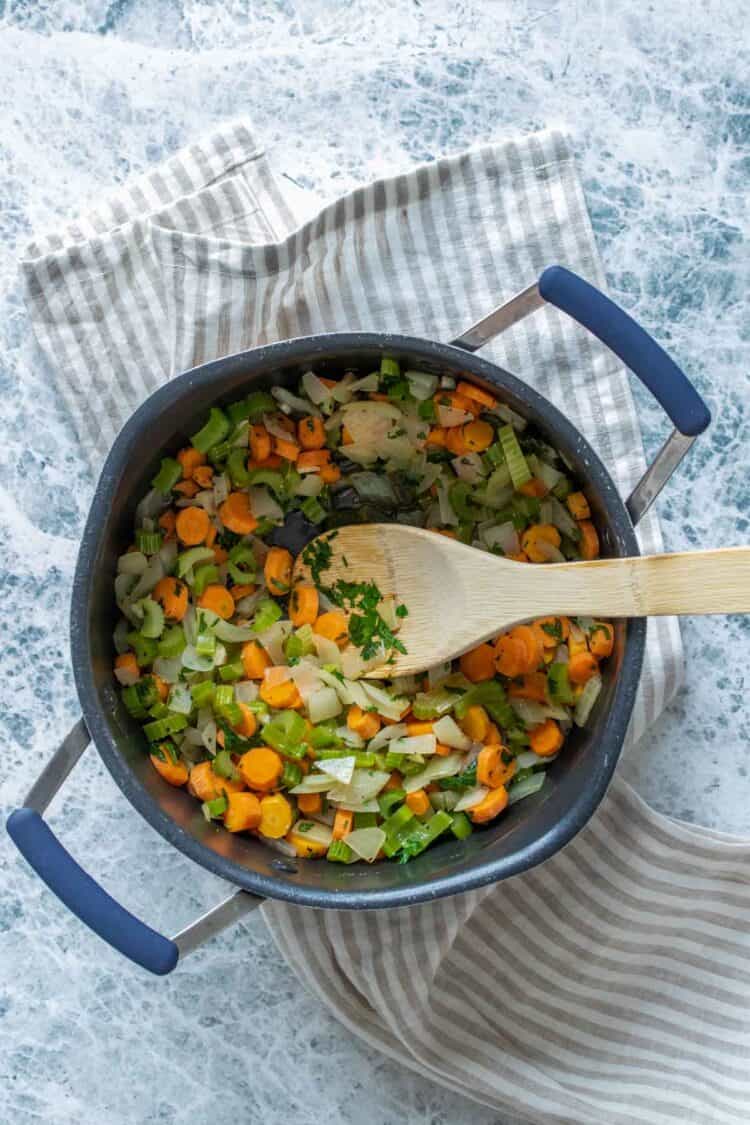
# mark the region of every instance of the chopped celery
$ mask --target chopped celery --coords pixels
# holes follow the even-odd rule
[[[475,684],[461,696],[454,708],[456,717],[460,720],[464,718],[469,708],[474,705],[483,705],[494,721],[504,728],[516,726],[517,722],[514,712],[508,701],[504,688],[497,680],[490,680]]]
[[[424,851],[434,840],[452,825],[452,816],[445,811],[441,810],[434,813],[428,821],[419,824],[409,831],[408,835],[401,838],[399,853],[400,862],[405,862]]]
[[[329,846],[326,857],[328,861],[335,862],[348,863],[352,861],[354,857],[352,850],[343,840],[333,840]]]
[[[151,665],[158,654],[158,648],[156,639],[145,637],[141,632],[135,631],[131,631],[125,636],[128,643],[133,649],[135,653],[137,664],[142,668],[146,666]]]
[[[155,601],[151,597],[143,599],[136,604],[143,611],[143,621],[140,631],[142,636],[148,639],[155,639],[159,638],[164,628],[164,612],[161,606]]]
[[[432,422],[436,421],[436,411],[434,403],[432,399],[427,399],[429,400],[419,402],[417,409],[418,415],[421,419],[428,422]]]
[[[241,661],[234,661],[224,665],[219,668],[219,675],[221,680],[226,683],[234,682],[242,679],[244,674],[244,669]]]
[[[172,458],[167,457],[162,459],[159,471],[153,479],[152,484],[155,489],[165,495],[171,492],[174,487],[182,478],[182,467],[179,462]]]
[[[151,706],[148,711],[148,716],[153,719],[158,720],[166,718],[170,714],[169,707],[159,699],[156,703]]]
[[[208,632],[202,632],[197,635],[195,645],[196,653],[202,657],[213,658],[216,653],[217,640],[215,634]]]
[[[456,514],[461,521],[467,520],[472,522],[475,518],[475,510],[470,498],[473,490],[471,485],[465,481],[457,480],[450,485],[448,492],[450,502]]]
[[[233,485],[238,488],[242,488],[247,487],[249,480],[249,472],[247,468],[247,449],[240,447],[234,447],[227,457],[226,468]]]
[[[166,629],[158,641],[158,656],[164,659],[174,659],[181,655],[185,648],[187,643],[183,629],[180,625],[174,625]]]
[[[251,584],[255,581],[257,564],[255,555],[251,546],[247,543],[240,543],[235,545],[229,552],[227,561],[229,573],[235,583],[240,584]]]
[[[215,687],[213,703],[214,709],[218,711],[222,710],[234,702],[234,690],[232,686],[228,684],[222,684]]]
[[[285,761],[280,783],[281,787],[288,788],[292,788],[300,784],[304,775],[300,766],[295,762]]]
[[[190,439],[193,446],[201,452],[206,453],[213,447],[227,437],[230,427],[229,420],[221,409],[217,407],[212,407],[209,412],[209,416],[205,425]]]
[[[198,683],[192,686],[191,691],[191,697],[194,704],[198,709],[212,705],[215,689],[215,684],[209,680]]]
[[[400,770],[405,759],[405,754],[389,750],[388,749],[385,759],[385,769],[393,771],[394,770]]]
[[[214,559],[214,553],[213,549],[205,547],[194,547],[180,553],[177,557],[175,567],[175,572],[178,578],[184,578],[197,564],[204,563]]]
[[[208,563],[199,566],[194,570],[192,585],[192,591],[196,597],[200,597],[204,592],[207,586],[212,583],[218,581],[220,574],[218,567],[212,563]]]
[[[162,537],[161,533],[157,532],[146,531],[142,529],[137,529],[135,535],[135,541],[138,550],[147,556],[152,555],[159,551],[162,544]]]
[[[326,509],[322,506],[317,498],[310,496],[301,505],[301,511],[309,521],[316,524],[322,522],[325,518],[327,514]]]
[[[288,497],[286,480],[281,471],[273,469],[253,469],[248,472],[248,485],[265,485],[270,488],[278,500],[284,500]]]
[[[384,792],[377,799],[381,814],[385,818],[389,817],[397,805],[404,801],[406,794],[404,790],[400,789],[391,789]]]
[[[147,709],[141,701],[138,689],[138,683],[122,688],[121,694],[121,698],[126,709],[133,718],[143,719],[147,714]]]
[[[463,811],[452,815],[451,830],[454,836],[460,840],[467,838],[473,831],[473,827],[470,820]]]
[[[305,752],[303,745],[301,755],[297,752],[306,734],[306,726],[305,721],[295,710],[283,710],[276,713],[262,729],[263,740],[270,746],[284,754],[290,754],[296,757],[303,757]]]
[[[412,821],[416,819],[412,811],[406,804],[402,805],[384,820],[382,827],[385,832],[387,837],[394,837],[406,826]]]
[[[230,404],[226,408],[226,413],[233,426],[244,420],[255,421],[261,418],[264,413],[272,413],[277,411],[278,407],[274,399],[269,393],[262,391],[258,391],[249,393],[245,398]]]
[[[378,817],[376,813],[360,812],[355,812],[354,817],[354,828],[357,829],[368,828],[377,826]]]
[[[202,803],[202,811],[206,820],[210,820],[220,818],[226,812],[228,805],[227,797],[223,796]]]
[[[569,678],[569,672],[567,663],[554,662],[548,666],[548,690],[551,700],[556,703],[565,704],[573,704],[575,699]]]
[[[225,749],[221,749],[215,756],[212,762],[212,770],[218,776],[227,779],[236,779],[238,776],[238,772],[234,765],[230,752]]]
[[[520,446],[516,435],[511,425],[507,424],[498,430],[498,435],[503,451],[514,488],[518,489],[530,480],[532,475]]]
[[[261,601],[258,606],[252,622],[252,629],[256,632],[263,632],[280,619],[282,615],[282,611],[278,604],[269,598]]]
[[[399,361],[391,357],[384,356],[381,358],[380,371],[380,376],[397,377],[400,375],[400,366]]]
[[[165,717],[146,724],[143,726],[144,733],[149,741],[159,741],[169,735],[184,729],[188,724],[188,718],[184,715],[175,713],[171,713]]]
[[[338,735],[337,735],[333,726],[326,723],[321,723],[311,729],[307,736],[307,739],[311,747],[316,750],[320,750],[326,748],[339,747],[344,744]]]
[[[440,687],[426,693],[421,692],[416,695],[412,706],[413,714],[417,720],[426,720],[442,716],[452,709],[461,696],[455,692]]]

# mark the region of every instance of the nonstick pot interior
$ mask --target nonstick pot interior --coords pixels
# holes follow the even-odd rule
[[[604,671],[604,686],[586,729],[573,731],[561,757],[551,765],[542,791],[510,808],[497,823],[461,842],[449,838],[405,865],[391,863],[344,865],[284,858],[251,837],[233,835],[203,819],[199,803],[184,790],[169,787],[150,766],[140,726],[128,716],[118,698],[112,676],[112,632],[117,617],[112,591],[117,559],[132,540],[134,509],[149,487],[162,455],[173,454],[198,427],[211,404],[228,402],[251,390],[278,384],[294,385],[306,369],[334,376],[353,366],[364,374],[377,368],[383,354],[396,356],[409,367],[473,379],[501,393],[501,398],[535,425],[571,464],[589,499],[606,557],[639,553],[637,543],[623,503],[602,464],[576,429],[551,405],[517,379],[484,360],[453,347],[405,337],[370,334],[338,334],[283,342],[217,361],[177,377],[150,397],[124,426],[104,466],[82,541],[74,584],[71,625],[74,670],[84,716],[102,758],[127,798],[162,835],[206,868],[255,893],[319,907],[369,908],[409,904],[463,891],[513,875],[540,862],[563,846],[589,819],[603,795],[619,755],[634,700],[644,649],[645,621],[618,623],[614,652]]]

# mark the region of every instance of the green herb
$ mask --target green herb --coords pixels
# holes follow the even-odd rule
[[[475,705],[483,705],[494,721],[504,728],[514,727],[518,724],[514,711],[508,702],[504,687],[495,679],[473,685],[456,703],[454,708],[456,716],[459,720],[464,718],[470,706]]]
[[[542,630],[559,643],[561,644],[563,640],[562,629],[561,622],[556,618],[551,622],[546,622],[541,625]]]
[[[316,585],[320,585],[321,576],[324,571],[330,568],[332,556],[331,542],[339,533],[335,531],[324,537],[319,537],[306,546],[302,553],[302,559],[305,565],[309,567],[313,581]]]
[[[476,761],[463,772],[454,776],[441,779],[439,785],[441,789],[456,790],[467,790],[473,788],[477,785],[477,768]]]
[[[395,608],[395,613],[398,618],[405,618],[408,614],[408,608],[404,604],[400,604]]]
[[[406,650],[382,617],[377,608],[382,600],[382,595],[375,582],[352,583],[340,579],[331,587],[323,587],[324,592],[336,604],[343,608],[349,608],[348,634],[350,639],[355,646],[361,649],[363,659],[367,660],[375,656],[381,647],[387,651],[393,650],[406,654]]]

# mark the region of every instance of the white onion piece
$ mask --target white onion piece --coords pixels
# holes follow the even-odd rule
[[[122,654],[127,651],[130,646],[127,640],[127,634],[130,630],[131,623],[123,616],[118,622],[113,633],[113,642],[117,655]]]
[[[280,404],[288,406],[291,410],[296,411],[304,415],[311,414],[317,416],[321,414],[312,403],[294,394],[286,388],[279,386],[271,387],[271,394]]]
[[[485,529],[481,532],[481,538],[488,548],[499,547],[507,555],[520,553],[520,541],[515,527],[511,520]]]
[[[340,714],[342,710],[342,704],[335,690],[329,687],[324,687],[314,693],[306,700],[310,721],[315,724],[323,722]]]
[[[326,485],[320,476],[318,469],[316,472],[307,473],[293,491],[295,495],[306,497],[317,496]]]
[[[131,667],[118,667],[114,669],[114,675],[120,685],[127,687],[137,683],[140,677],[140,671]]]
[[[137,506],[135,516],[135,521],[137,526],[142,525],[144,519],[158,517],[165,508],[169,506],[169,495],[165,495],[157,490],[152,488],[143,498]]]
[[[328,795],[329,800],[346,808],[352,808],[375,798],[390,779],[390,772],[360,769],[355,769],[351,781],[348,785],[337,784],[334,788],[330,789]]]
[[[325,664],[331,664],[337,667],[341,667],[341,652],[336,643],[328,638],[317,634],[313,634],[313,640],[318,658]]]
[[[118,574],[134,575],[139,576],[146,570],[149,564],[146,556],[140,552],[139,551],[129,552],[119,557],[117,561],[117,568]]]
[[[194,644],[197,637],[198,628],[197,625],[197,617],[195,607],[191,604],[189,604],[181,622],[185,638],[188,644]]]
[[[354,377],[351,372],[347,372],[342,379],[338,380],[330,390],[332,398],[337,402],[344,404],[349,403],[353,396]]]
[[[331,673],[321,667],[319,674],[322,681],[328,686],[334,689],[343,703],[348,706],[354,704],[366,710],[370,704],[362,686],[359,682],[346,679],[342,681]]]
[[[255,681],[249,680],[238,681],[234,686],[235,698],[238,703],[249,703],[253,702],[258,698],[259,690],[259,685]]]
[[[577,726],[581,727],[585,725],[590,715],[594,705],[601,691],[603,682],[601,676],[596,675],[587,681],[582,693],[577,702],[574,713],[574,720]]]
[[[292,436],[289,428],[284,426],[279,419],[279,415],[267,414],[263,414],[263,423],[269,434],[283,440],[290,440]]]
[[[379,750],[394,739],[405,736],[407,732],[407,725],[404,723],[396,723],[383,726],[372,739],[368,742],[368,750],[374,752]]]
[[[360,750],[364,748],[365,744],[364,740],[358,732],[354,731],[345,724],[336,728],[336,736],[350,748]]]
[[[511,424],[515,431],[521,432],[525,429],[527,424],[526,420],[515,412],[505,404],[499,402],[492,408],[493,412],[500,416],[506,422]]]
[[[476,484],[484,478],[485,474],[485,470],[481,456],[477,453],[468,453],[457,457],[452,460],[451,464],[458,478],[470,484]]]
[[[341,446],[341,451],[348,459],[364,466],[372,465],[378,458],[378,449],[372,444],[359,443],[353,444]]]
[[[197,506],[203,508],[211,518],[216,515],[217,508],[213,488],[200,491],[193,498],[187,497],[177,502],[177,507]]]
[[[563,474],[538,457],[535,466],[535,476],[543,482],[548,490],[552,490],[555,486],[562,478]]]
[[[275,839],[270,837],[258,836],[264,846],[286,857],[292,858],[296,858],[297,854],[294,846],[284,839]]]
[[[172,684],[178,681],[182,665],[180,657],[170,659],[159,657],[154,661],[153,668],[154,673],[167,683]]]
[[[397,428],[402,420],[401,411],[393,403],[378,401],[360,401],[347,404],[341,409],[342,419],[353,440],[355,446],[360,443],[364,446],[378,450],[387,441],[389,432]],[[348,454],[348,448],[343,448]]]
[[[421,772],[404,778],[403,787],[406,793],[415,792],[432,782],[459,773],[462,765],[462,756],[457,751],[444,757],[434,755]]]
[[[203,745],[213,756],[216,752],[217,724],[213,718],[210,718],[200,729]]]
[[[318,666],[306,658],[290,668],[290,674],[302,698],[305,703],[323,687],[323,683],[320,677]],[[339,714],[340,707],[332,714]],[[322,721],[313,719],[313,722]]]
[[[166,573],[169,573],[174,565],[178,552],[178,544],[176,538],[164,543],[160,549],[158,554]]]
[[[450,661],[430,667],[427,671],[428,685],[430,690],[437,687],[450,675],[452,666]]]
[[[264,671],[264,683],[270,688],[276,687],[287,682],[292,678],[291,673],[292,669],[284,664],[266,667]]]
[[[129,596],[131,600],[136,600],[151,592],[157,584],[165,575],[165,569],[158,555],[153,557],[146,570],[140,575],[136,584]]]
[[[183,743],[193,747],[203,747],[203,740],[201,732],[196,727],[187,727],[183,732]]]
[[[569,663],[569,648],[564,644],[557,647],[555,655],[555,662],[560,663]]]
[[[375,827],[359,829],[349,833],[344,840],[354,853],[361,859],[368,862],[373,862],[377,857],[386,839],[386,834],[381,828]]]
[[[299,795],[323,792],[331,789],[336,783],[333,778],[325,774],[315,773],[310,773],[305,777],[301,783],[290,790],[293,795]]]
[[[578,526],[566,507],[554,496],[547,496],[540,505],[540,521],[544,523],[550,523],[557,527],[562,533],[567,535],[575,540],[578,535]]]
[[[477,786],[462,795],[454,807],[454,812],[459,812],[473,808],[482,801],[489,791],[485,786]]]
[[[214,476],[213,481],[213,490],[214,500],[217,508],[226,500],[230,489],[230,483],[227,475],[222,473]]]
[[[373,705],[377,708],[379,714],[388,719],[400,720],[403,715],[408,711],[410,704],[408,699],[398,696],[394,696],[378,684],[372,681],[361,681],[361,687],[366,699],[364,706],[366,708]]]
[[[237,602],[235,607],[238,614],[247,617],[253,614],[260,601],[267,595],[263,588],[258,588],[255,592],[244,597]]]
[[[438,501],[440,514],[440,522],[447,525],[458,525],[460,521],[450,501],[447,486],[442,481],[437,484]]]
[[[565,562],[565,558],[558,548],[552,544],[540,538],[535,541],[535,547],[539,554],[543,556],[545,563],[560,563]]]
[[[249,488],[250,505],[251,511],[256,518],[269,518],[275,520],[283,519],[284,514],[283,510],[270,491],[264,486],[253,486]]]
[[[352,646],[348,646],[341,653],[340,659],[342,672],[347,679],[356,680],[363,676],[365,672],[380,665],[388,654],[380,645],[374,656],[366,661],[362,659],[360,651]]]
[[[193,671],[208,672],[214,668],[214,658],[210,657],[200,656],[192,644],[188,644],[181,655],[181,666]]]
[[[438,377],[429,373],[416,371],[406,371],[404,374],[414,398],[418,401],[425,401],[433,396],[437,390],[438,382]]]
[[[525,751],[517,756],[516,761],[517,769],[520,770],[532,767],[536,767],[542,765],[546,766],[551,757],[543,757],[536,754],[532,751]]]
[[[351,393],[360,392],[377,392],[379,387],[379,372],[373,372],[354,381],[348,388]]]
[[[319,406],[331,399],[331,389],[322,382],[314,372],[308,371],[303,374],[301,381],[302,386],[305,393],[314,405]]]
[[[297,822],[292,831],[295,836],[299,835],[301,839],[327,848],[330,844],[333,838],[332,829],[327,825],[323,824],[316,820],[305,819]]]
[[[391,744],[390,750],[395,753],[402,753],[410,755],[430,755],[436,753],[437,739],[434,734],[428,734],[424,735],[408,736],[394,740]]]
[[[174,683],[169,694],[167,706],[172,711],[189,716],[193,708],[192,700],[190,690],[186,684],[182,683]]]
[[[440,405],[439,402],[436,406],[436,414],[439,427],[450,428],[460,426],[465,424],[473,420],[473,415],[469,412],[451,407]]]
[[[335,758],[318,761],[317,766],[320,771],[333,778],[336,782],[347,785],[351,782],[356,764],[356,760],[354,756],[349,756],[345,757]]]
[[[536,701],[520,699],[511,699],[511,706],[527,727],[535,726],[550,718],[558,720],[569,718],[568,712],[561,705],[553,704],[542,704]]]
[[[433,723],[433,732],[439,743],[458,750],[467,751],[471,746],[472,740],[461,730],[452,717],[445,715]]]
[[[254,636],[266,651],[274,664],[282,664],[284,660],[283,644],[292,630],[291,622],[287,620],[279,620],[264,631]]]

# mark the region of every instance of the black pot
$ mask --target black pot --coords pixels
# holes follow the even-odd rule
[[[349,366],[374,370],[385,353],[409,366],[471,380],[495,392],[514,410],[532,422],[566,458],[585,487],[605,556],[638,555],[634,524],[696,436],[709,423],[709,413],[691,385],[668,358],[625,314],[585,282],[554,266],[535,284],[450,345],[397,335],[342,333],[285,341],[212,362],[173,379],[144,402],[121,431],[107,459],[96,490],[80,548],[73,589],[71,623],[73,665],[83,716],[8,825],[10,834],[43,879],[75,913],[120,950],[154,972],[169,972],[181,954],[267,896],[318,908],[368,909],[412,905],[495,882],[533,867],[564,846],[589,819],[602,798],[619,757],[637,689],[645,644],[645,620],[618,621],[614,652],[604,671],[604,686],[586,728],[572,732],[563,755],[551,765],[543,791],[510,808],[497,823],[461,842],[448,838],[405,866],[387,863],[349,866],[284,858],[253,838],[233,835],[203,819],[198,803],[185,791],[168,786],[153,769],[144,750],[143,731],[122,706],[112,678],[112,633],[116,617],[113,594],[116,560],[131,540],[135,503],[147,491],[162,454],[175,452],[212,403],[230,401],[251,389],[295,383],[304,370],[342,371]],[[569,312],[603,339],[648,383],[678,426],[628,504],[620,497],[607,470],[579,432],[557,409],[516,377],[470,353],[498,332],[547,300]],[[172,941],[155,933],[112,900],[69,856],[40,815],[88,742],[89,733],[112,776],[131,803],[166,839],[199,863],[249,894],[238,894]]]

